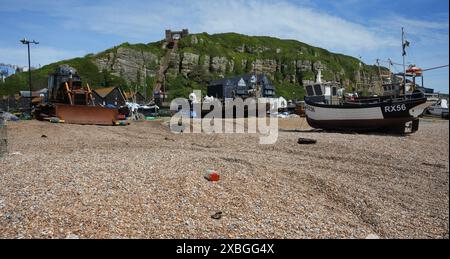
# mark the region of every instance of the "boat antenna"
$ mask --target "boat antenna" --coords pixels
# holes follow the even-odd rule
[[[393,63],[391,59],[392,58],[388,58],[388,66],[390,74],[391,72],[391,68],[392,70]]]
[[[362,81],[360,82],[361,86],[362,89],[364,90],[367,86],[366,76],[365,71],[365,66],[362,59],[362,56],[360,56],[359,59],[360,62],[359,65],[360,72],[361,73],[362,70],[362,74],[360,74],[360,76],[361,77],[362,75]]]

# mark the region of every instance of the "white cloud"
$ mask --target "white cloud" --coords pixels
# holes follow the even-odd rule
[[[446,21],[429,21],[421,19],[412,19],[397,15],[389,15],[383,20],[378,20],[373,22],[377,27],[378,25],[380,31],[388,32],[391,31],[392,33],[392,28],[397,28],[398,30],[394,32],[400,35],[400,28],[404,27],[406,31],[406,37],[415,39],[419,43],[424,45],[447,44],[448,46],[449,39],[448,35],[449,29],[448,17]]]
[[[281,38],[294,39],[320,47],[353,55],[358,55],[365,51],[374,51],[397,46],[399,35],[398,31],[402,26],[407,28],[408,32],[422,41],[426,37],[431,40],[448,41],[448,20],[443,22],[416,20],[392,14],[388,14],[382,19],[367,21],[364,25],[321,10],[309,0],[297,0],[295,4],[285,0],[217,0],[213,1],[205,0],[190,1],[184,0],[160,1],[139,1],[135,0],[105,1],[100,0],[92,2],[69,0],[62,1],[42,0],[18,0],[5,2],[1,9],[9,11],[31,10],[44,13],[50,16],[64,18],[60,21],[69,29],[80,29],[100,33],[120,36],[126,40],[145,42],[157,40],[163,38],[163,31],[167,28],[177,29],[187,27],[192,31],[213,33],[236,32],[251,35],[266,35]],[[355,4],[355,0],[346,0],[337,4],[343,8],[350,8]],[[64,12],[63,9],[71,11]]]
[[[408,53],[408,61],[426,67],[448,63],[448,29],[448,13],[424,20],[403,16],[396,13],[385,13],[382,18],[369,15],[370,19],[361,20],[324,10],[317,4],[309,0],[296,0],[295,4],[287,0],[228,0],[204,0],[140,1],[136,0],[104,1],[70,0],[60,1],[42,0],[36,1],[19,0],[5,2],[1,11],[21,12],[26,11],[38,12],[59,20],[67,31],[77,31],[80,35],[93,33],[104,34],[97,37],[99,41],[106,38],[113,38],[119,41],[142,42],[150,42],[162,39],[166,28],[177,29],[188,28],[193,32],[205,32],[212,33],[235,32],[250,35],[258,35],[297,40],[333,51],[355,56],[362,56],[365,63],[374,63],[376,58],[386,59],[390,58],[399,61],[401,54],[400,27],[405,27],[408,38],[412,43]],[[62,51],[63,47],[47,48],[40,46],[32,53],[39,62],[45,64],[50,62],[85,54],[80,51]],[[0,60],[4,61],[4,55],[12,63],[26,64],[26,51],[22,49],[8,49],[0,47]],[[355,4],[355,0],[344,0],[336,4],[340,8],[355,8],[356,13],[360,4]],[[435,83],[436,87],[448,86],[448,69],[446,78],[441,84]],[[106,42],[104,46],[108,48],[110,44]],[[90,46],[82,46],[88,50]]]
[[[150,36],[160,35],[159,39],[163,37],[163,31],[167,28],[180,28],[189,27],[190,31],[199,32],[205,31],[211,33],[234,32],[252,35],[265,35],[293,39],[335,51],[356,55],[364,51],[374,50],[395,45],[395,38],[380,35],[377,31],[339,17],[331,15],[306,5],[294,4],[284,1],[259,1],[255,0],[245,1],[240,0],[228,1],[223,0],[211,1],[199,1],[172,1],[163,3],[126,1],[73,6],[69,8],[72,12],[54,12],[49,15],[64,16],[66,26],[73,27],[82,27],[95,32],[116,35],[138,41],[149,42]],[[378,40],[383,36],[383,41]]]
[[[380,44],[376,33],[356,23],[351,22],[339,17],[328,14],[312,8],[299,6],[285,2],[236,1],[231,3],[222,1],[212,1],[199,7],[203,14],[200,20],[200,28],[204,30],[211,30],[215,32],[232,31],[236,31],[252,35],[267,35],[285,38],[296,39],[314,45],[336,51],[351,52],[358,51],[371,50],[388,46],[394,45],[392,38],[387,38]]]

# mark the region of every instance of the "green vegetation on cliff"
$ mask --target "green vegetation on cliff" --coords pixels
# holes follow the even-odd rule
[[[33,90],[38,90],[47,87],[48,74],[53,73],[58,66],[63,64],[67,64],[77,69],[79,74],[82,76],[84,82],[88,83],[96,88],[112,85],[126,85],[126,82],[122,79],[113,75],[107,71],[100,71],[95,64],[91,61],[89,57],[82,58],[77,58],[69,60],[66,60],[44,66],[40,69],[32,70],[32,86]],[[12,95],[16,94],[21,90],[29,90],[28,81],[28,72],[22,72],[9,77],[5,81],[5,83],[0,83],[0,95]]]
[[[359,60],[349,56],[334,53],[293,40],[285,40],[269,37],[254,37],[231,33],[210,35],[205,33],[191,35],[181,40],[176,55],[172,56],[166,78],[166,86],[170,98],[187,96],[192,89],[206,90],[208,84],[211,80],[226,76],[234,76],[255,71],[265,73],[272,79],[276,88],[277,95],[290,99],[301,99],[304,95],[302,84],[309,81],[314,81],[318,67],[322,69],[323,79],[329,81],[339,81],[348,88],[354,87],[356,83],[358,74],[365,75],[368,80],[377,75],[377,67],[364,65],[361,69]],[[137,85],[142,90],[145,82],[147,83],[147,95],[151,95],[152,88],[159,70],[159,65],[167,52],[162,47],[163,41],[146,44],[133,44],[125,43],[99,53],[62,61],[45,66],[32,72],[33,90],[46,87],[48,74],[53,72],[58,65],[67,64],[77,69],[85,83],[89,83],[93,89],[108,86],[120,86],[126,89]],[[0,83],[0,95],[16,94],[20,90],[28,90],[28,73],[19,73],[6,79],[5,83]],[[145,81],[144,74],[148,74]]]

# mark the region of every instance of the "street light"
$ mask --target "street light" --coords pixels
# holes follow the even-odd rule
[[[19,41],[23,44],[26,44],[28,48],[28,66],[29,78],[29,82],[30,100],[30,114],[31,116],[32,108],[32,91],[31,74],[31,70],[30,53],[30,44],[39,44],[39,42],[34,41],[30,41],[25,38]]]

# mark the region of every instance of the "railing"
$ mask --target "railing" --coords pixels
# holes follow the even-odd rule
[[[159,71],[158,70],[157,80],[155,86],[153,90],[154,95],[156,94],[154,93],[159,93],[162,87],[165,75],[169,67],[172,53],[176,52],[178,48],[178,43],[176,39],[172,48],[168,48],[163,60],[162,60]]]

